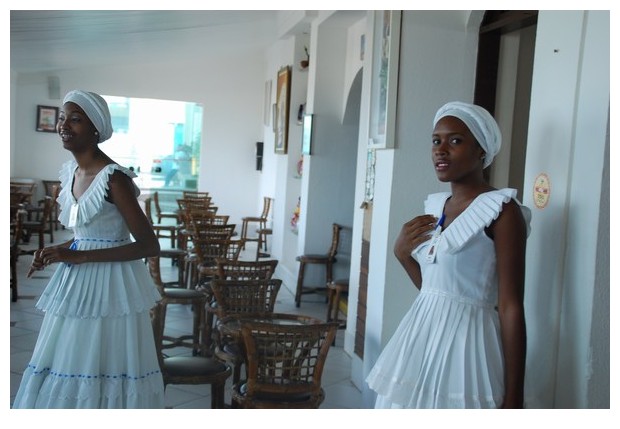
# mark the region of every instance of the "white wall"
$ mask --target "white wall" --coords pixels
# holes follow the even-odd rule
[[[587,406],[588,382],[592,371],[591,350],[609,347],[600,337],[594,344],[590,336],[592,319],[599,311],[592,306],[596,272],[596,259],[599,236],[596,232],[601,228],[599,214],[603,184],[604,159],[609,106],[609,13],[604,11],[595,12],[573,11],[541,11],[538,18],[525,180],[525,204],[534,207],[531,190],[539,173],[547,173],[551,182],[549,205],[543,209],[533,208],[532,233],[528,241],[525,306],[528,329],[528,346],[526,400],[531,407],[581,408]]]
[[[300,72],[295,68],[297,44],[295,36],[289,36],[278,42],[277,46],[270,50],[268,78],[273,80],[273,86],[272,101],[276,102],[277,73],[284,66],[291,66],[291,90],[288,143],[288,153],[284,155],[274,153],[274,133],[272,128],[265,128],[265,142],[271,142],[265,145],[265,152],[273,162],[273,168],[276,179],[273,190],[274,199],[273,212],[273,230],[271,256],[279,261],[276,274],[283,282],[284,287],[290,289],[294,287],[297,272],[295,259],[297,242],[297,236],[290,231],[290,218],[299,195],[300,181],[294,178],[294,170],[300,151],[296,143],[302,138],[296,122],[297,113],[294,106],[298,106],[305,98],[305,76],[300,76]]]
[[[296,256],[305,253],[325,253],[331,243],[332,223],[337,222],[349,228],[343,233],[338,259],[334,269],[335,278],[349,277],[351,228],[353,217],[357,139],[357,124],[342,123],[342,114],[348,93],[345,86],[348,26],[351,20],[364,15],[347,12],[321,11],[308,26],[309,37],[303,34],[304,28],[297,28],[295,38],[295,58],[292,75],[307,80],[299,82],[293,78],[294,89],[292,93],[289,138],[289,152],[286,169],[282,169],[280,196],[286,194],[286,207],[282,237],[282,250],[277,272],[291,292],[295,291],[298,268]],[[296,120],[298,104],[306,102],[306,112],[314,115],[312,146],[312,155],[304,155],[302,180],[295,179],[295,166],[301,154],[301,127]],[[324,282],[324,272],[320,267],[312,265],[307,269],[305,285],[319,285]],[[297,235],[293,234],[288,226],[296,203],[301,196],[301,211]],[[308,46],[310,54],[310,68],[306,71],[299,71],[297,65],[303,57],[303,45]],[[301,87],[305,90],[301,95],[298,91]],[[359,110],[359,102],[355,109]]]

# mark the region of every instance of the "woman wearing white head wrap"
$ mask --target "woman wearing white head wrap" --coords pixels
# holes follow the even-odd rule
[[[452,116],[461,120],[469,129],[478,143],[486,153],[484,165],[484,169],[489,166],[501,148],[501,133],[497,123],[490,113],[482,107],[477,105],[457,101],[453,101],[445,104],[437,111],[433,123],[434,128],[439,120],[447,116]]]
[[[161,298],[143,262],[144,258],[159,255],[159,242],[137,199],[139,192],[132,179],[137,176],[131,171],[117,164],[100,150],[98,143],[109,138],[112,133],[109,110],[103,98],[96,94],[83,91],[71,91],[65,98],[57,126],[64,148],[72,153],[74,159],[65,163],[60,171],[61,189],[58,199],[61,209],[59,220],[64,226],[73,230],[74,238],[65,243],[36,250],[28,276],[50,264],[58,264],[37,305],[45,314],[38,341],[13,403],[13,408],[164,408],[164,390],[150,317],[150,310]]]
[[[100,143],[107,140],[112,136],[113,132],[111,121],[111,115],[106,101],[99,95],[95,93],[79,90],[73,90],[66,94],[62,104],[69,102],[79,105],[96,128],[99,136],[98,142]]]
[[[440,181],[450,183],[451,191],[428,195],[425,204],[425,213],[405,222],[395,243],[394,253],[414,285],[420,292],[366,379],[370,388],[377,392],[376,408],[472,408],[523,407],[523,391],[525,364],[525,326],[523,304],[525,245],[528,232],[529,210],[517,201],[515,189],[494,189],[484,180],[483,169],[490,164],[500,148],[501,138],[497,124],[488,112],[481,107],[461,102],[451,102],[440,108],[435,116],[431,152],[436,174]]]

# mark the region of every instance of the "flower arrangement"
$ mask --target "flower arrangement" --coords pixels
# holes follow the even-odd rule
[[[293,215],[290,222],[291,226],[293,232],[297,232],[297,228],[300,214],[300,197],[298,197],[298,201],[294,210]]]

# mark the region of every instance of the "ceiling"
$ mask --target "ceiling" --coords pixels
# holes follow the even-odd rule
[[[18,72],[37,72],[115,64],[162,62],[162,57],[169,61],[187,59],[189,54],[202,55],[237,50],[262,49],[271,45],[277,40],[277,11],[261,10],[245,11],[235,10],[155,11],[90,11],[64,11],[12,10],[10,14],[10,47],[11,69]]]

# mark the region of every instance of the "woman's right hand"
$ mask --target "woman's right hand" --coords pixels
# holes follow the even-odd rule
[[[411,257],[411,252],[422,243],[430,239],[437,222],[437,218],[432,215],[425,214],[416,217],[404,224],[396,240],[394,247],[394,254],[401,262],[406,260]]]
[[[42,270],[45,266],[44,262],[42,258],[42,249],[34,251],[33,259],[31,265],[27,274],[27,277],[30,278],[35,271]]]

